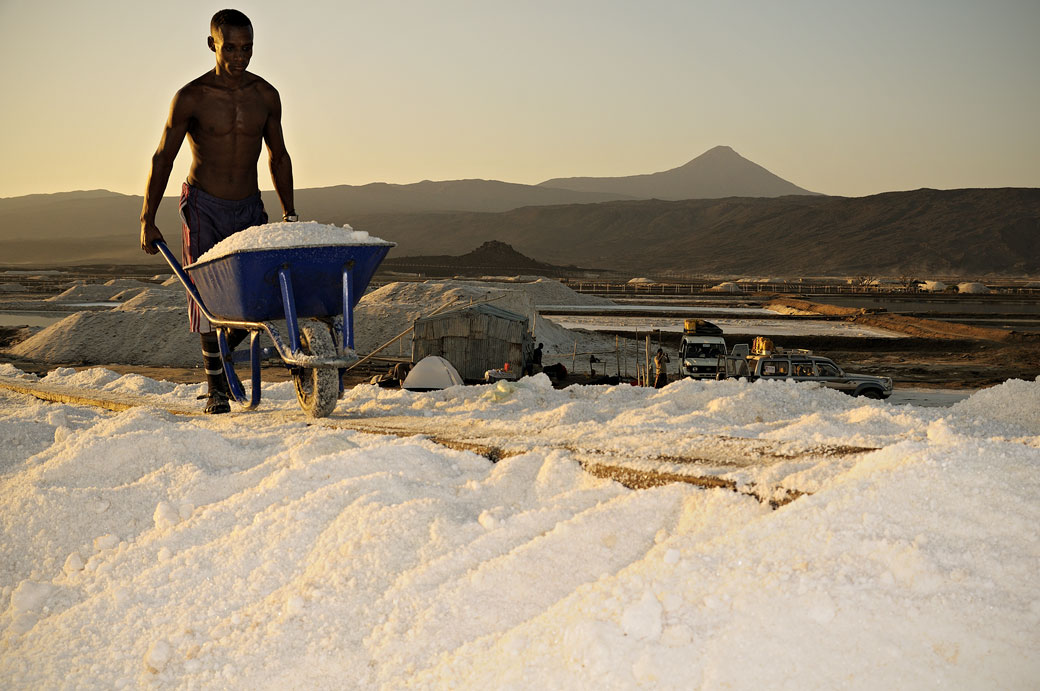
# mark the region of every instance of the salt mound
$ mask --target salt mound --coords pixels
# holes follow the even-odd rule
[[[1040,385],[1040,376],[1030,382],[1011,378],[1001,384],[978,391],[969,398],[955,404],[951,409],[954,414],[964,416],[958,423],[960,429],[968,429],[985,426],[995,432],[994,423],[1005,427],[998,432],[1005,436],[1036,435],[1040,434]]]
[[[946,284],[940,281],[926,281],[921,284],[920,289],[926,292],[941,292],[945,291],[947,287]]]
[[[476,279],[482,282],[520,283],[532,282],[539,279],[539,276],[522,274],[514,275],[489,275],[482,275]],[[414,274],[400,273],[396,275],[417,276],[421,274]]]
[[[154,365],[182,367],[198,366],[200,359],[198,336],[189,333],[186,302],[179,307],[152,308],[129,311],[77,312],[35,334],[9,349],[12,354],[41,362],[62,363]]]
[[[362,354],[382,345],[412,326],[415,319],[429,315],[440,307],[451,304],[448,309],[460,308],[473,303],[493,300],[492,305],[532,319],[535,340],[544,344],[546,355],[572,353],[578,340],[577,352],[614,351],[614,338],[605,335],[572,331],[538,315],[536,304],[611,304],[610,300],[580,294],[551,279],[541,278],[535,282],[521,284],[472,282],[457,280],[389,283],[365,295],[355,309],[355,345]],[[410,355],[410,337],[405,337],[402,342],[387,349],[386,355]]]
[[[49,302],[104,302],[109,301],[119,292],[105,286],[97,285],[76,285],[69,288],[59,295],[45,299]]]
[[[113,310],[125,312],[160,307],[181,307],[186,304],[187,298],[184,290],[173,288],[156,287],[151,289],[146,289]]]
[[[982,283],[974,282],[965,282],[958,284],[957,288],[959,293],[968,294],[986,294],[990,292],[989,288]]]
[[[264,249],[319,246],[328,245],[380,245],[393,244],[370,235],[364,231],[355,231],[348,225],[341,227],[313,222],[273,223],[252,227],[239,232],[222,241],[198,258],[196,263],[224,257],[237,252]]]
[[[0,292],[22,292],[26,290],[25,286],[15,283],[9,284],[0,284]]]
[[[643,277],[637,277],[629,280],[627,283],[632,285],[641,284],[651,284],[655,283],[651,279]]]
[[[766,309],[780,314],[798,316],[817,316],[817,313],[784,305],[776,304],[771,304],[766,306]]]
[[[453,298],[478,300],[493,295],[501,295],[504,291],[526,295],[535,305],[592,305],[615,304],[609,299],[579,293],[552,279],[540,278],[524,283],[483,282],[458,280],[430,280],[422,282],[396,282],[385,285],[366,294],[362,301],[367,303],[384,302],[399,304],[417,304],[426,306],[430,309],[436,308],[428,302],[434,298],[446,299]]]
[[[714,292],[737,293],[743,292],[739,284],[735,282],[723,282],[709,289],[709,290]]]
[[[117,296],[128,291],[141,291],[153,287],[153,284],[131,279],[112,279],[102,285],[92,284],[77,284],[72,286],[59,295],[46,299],[50,302],[98,302],[117,301]]]
[[[124,290],[111,297],[109,301],[118,302],[124,302],[133,298],[148,290],[147,288],[134,288],[132,289]]]
[[[105,286],[117,289],[124,289],[150,287],[151,284],[134,279],[112,279],[104,283]]]
[[[611,300],[597,296],[580,293],[570,288],[556,280],[543,277],[538,277],[527,282],[521,283],[508,283],[497,286],[505,289],[520,290],[525,294],[537,305],[610,305],[615,303]],[[495,286],[495,282],[485,282],[485,285]]]

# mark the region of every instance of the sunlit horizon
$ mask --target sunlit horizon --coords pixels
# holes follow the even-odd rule
[[[823,194],[853,196],[922,188],[1040,187],[1040,95],[1033,72],[1040,61],[1040,4],[1020,2],[883,2],[845,8],[822,2],[711,4],[661,0],[637,6],[619,2],[383,4],[314,2],[295,7],[263,0],[237,6],[252,18],[257,42],[250,70],[271,82],[282,94],[285,138],[293,161],[296,188],[469,179],[535,184],[557,177],[639,175],[672,169],[721,144],[797,186]],[[133,9],[108,0],[87,6],[50,7],[11,3],[0,6],[0,51],[6,67],[0,79],[6,97],[0,130],[0,197],[96,189],[141,196],[173,92],[214,65],[205,41],[214,5],[195,1]],[[187,172],[191,152],[184,145],[165,193],[174,195]],[[262,189],[271,189],[264,154],[259,164]]]

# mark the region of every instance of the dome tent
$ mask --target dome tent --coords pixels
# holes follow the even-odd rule
[[[464,384],[462,378],[452,364],[440,356],[430,355],[419,361],[411,370],[402,383],[402,388],[411,391],[430,391],[443,389]]]

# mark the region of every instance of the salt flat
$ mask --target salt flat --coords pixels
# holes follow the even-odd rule
[[[350,390],[330,419],[314,424],[297,410],[290,383],[266,384],[261,411],[216,417],[170,415],[161,405],[192,404],[202,385],[179,385],[97,369],[53,371],[44,381],[153,398],[156,405],[114,413],[0,391],[0,675],[13,688],[237,687],[276,688],[684,688],[755,687],[1032,688],[1039,677],[1040,564],[1040,381],[1008,381],[945,408],[891,405],[790,382],[675,382],[664,388],[585,386],[554,390],[543,375],[496,386],[460,387],[422,394],[360,386]],[[732,485],[711,490],[680,482],[637,491],[582,470],[589,457],[607,453],[645,471],[665,462],[679,472],[690,458]],[[485,441],[516,452],[498,462],[418,436],[361,433],[341,424],[411,419],[447,435],[481,429]],[[805,493],[776,510],[745,488],[795,488]],[[0,376],[33,380],[8,364]]]

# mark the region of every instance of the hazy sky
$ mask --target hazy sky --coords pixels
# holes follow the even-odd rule
[[[829,194],[856,196],[901,189],[1040,185],[1040,0],[887,0],[599,1],[546,0],[316,1],[254,0],[236,5],[254,21],[255,45],[251,70],[269,80],[282,93],[284,128],[298,187],[479,178],[534,184],[556,176],[645,174],[675,167],[721,143],[799,186]],[[224,5],[198,2],[0,0],[0,196],[99,188],[140,195],[175,89],[213,67],[214,57],[206,45],[209,18]],[[184,144],[167,193],[173,194],[186,174],[190,153]],[[261,187],[272,188],[262,156]]]

